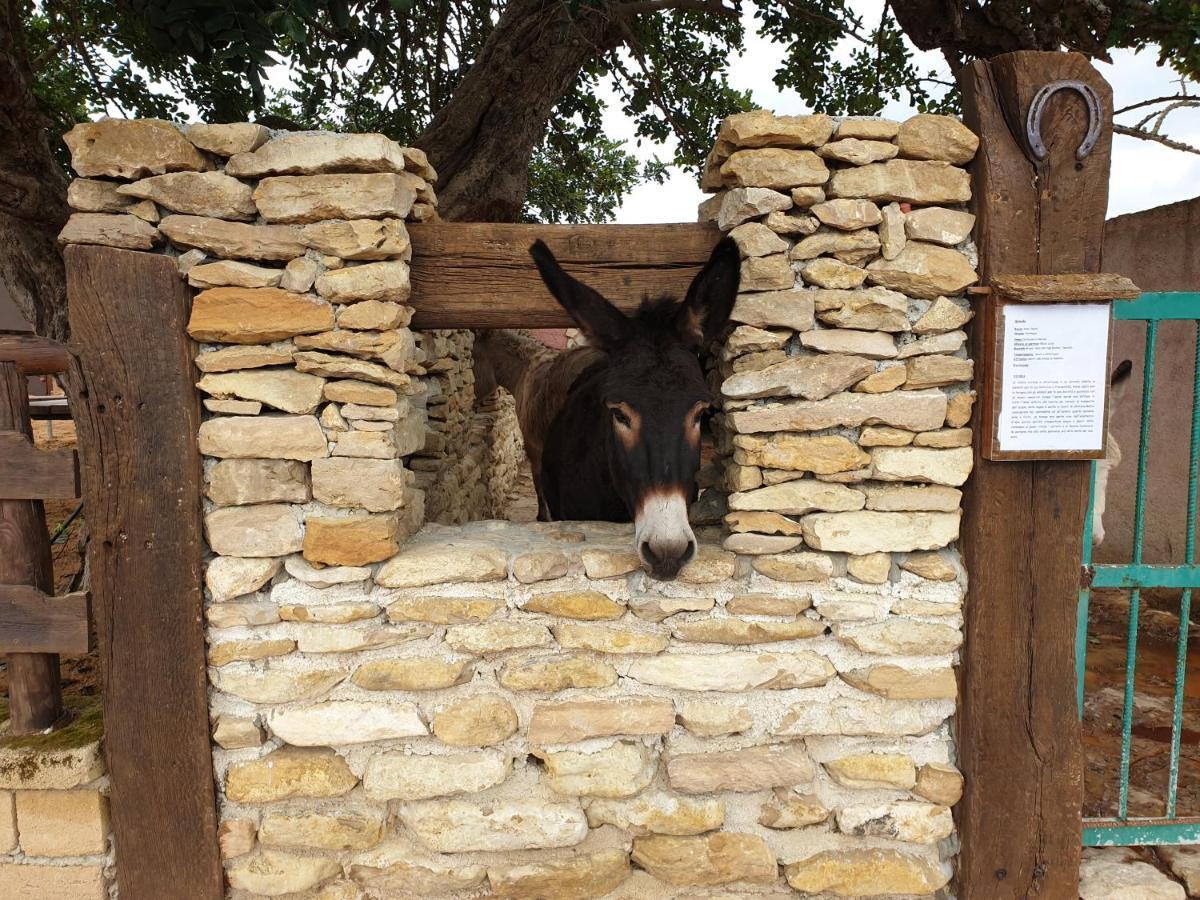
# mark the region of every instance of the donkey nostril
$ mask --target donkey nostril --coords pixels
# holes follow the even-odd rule
[[[640,548],[641,556],[644,561],[653,566],[658,564],[660,560],[658,556],[653,550],[649,541],[643,541]]]
[[[682,558],[685,563],[691,560],[694,556],[696,552],[696,545],[694,541],[689,540]]]

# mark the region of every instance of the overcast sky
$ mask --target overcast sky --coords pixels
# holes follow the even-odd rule
[[[1109,217],[1200,196],[1200,156],[1177,151],[1152,142],[1116,135],[1114,139]],[[779,90],[772,81],[782,49],[758,37],[752,19],[746,18],[747,51],[731,65],[731,80],[736,88],[750,91],[755,104],[782,114],[803,114],[811,111],[793,90]],[[1180,87],[1172,70],[1157,67],[1154,52],[1133,53],[1122,51],[1115,53],[1113,65],[1097,63],[1098,70],[1113,85],[1115,109],[1140,100],[1177,94]],[[703,197],[691,176],[676,171],[666,185],[644,185],[634,189],[619,209],[616,221],[626,223],[684,221]],[[631,150],[644,159],[656,154],[668,157],[667,148],[645,142],[639,147],[634,144],[632,125],[615,106],[610,106],[607,125],[611,136],[627,138]],[[1168,121],[1167,134],[1194,146],[1200,146],[1200,109],[1177,110]],[[867,21],[877,21],[882,5],[881,0],[853,0],[852,4]],[[920,54],[922,69],[939,69],[947,79],[949,72],[938,53]],[[897,102],[887,105],[882,115],[901,121],[916,111]],[[1124,123],[1129,116],[1118,117]]]

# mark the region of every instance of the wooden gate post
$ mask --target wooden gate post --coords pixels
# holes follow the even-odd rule
[[[30,585],[46,595],[54,595],[52,563],[43,503],[38,499],[0,499],[0,585]],[[14,734],[30,734],[50,728],[58,721],[63,712],[58,654],[49,653],[12,653],[6,657],[8,667],[11,729]],[[14,362],[0,362],[0,432],[15,432],[32,439],[26,376]]]
[[[975,470],[965,489],[962,545],[969,578],[957,740],[967,786],[957,813],[962,849],[959,866],[960,897],[993,900],[1035,897],[1070,900],[1078,898],[1083,763],[1075,694],[1074,640],[1089,462],[988,462],[975,442]],[[985,285],[991,275],[1098,272],[1107,203],[1112,127],[1111,89],[1084,57],[1078,54],[1020,51],[973,63],[960,74],[966,123],[981,136],[981,147],[972,168],[981,276]],[[1088,156],[1075,156],[1088,128],[1088,112],[1083,98],[1073,90],[1059,92],[1048,102],[1040,128],[1048,154],[1036,163],[1025,135],[1026,112],[1039,88],[1062,79],[1090,84],[1101,101],[1099,138]],[[990,383],[992,368],[994,301],[985,297],[978,308],[972,347],[978,385]],[[975,435],[982,417],[993,414],[986,401],[975,406]]]
[[[128,900],[219,900],[223,893],[208,720],[202,599],[201,464],[198,446],[199,404],[194,386],[193,346],[185,331],[192,297],[170,257],[100,247],[71,246],[65,250],[72,343],[77,359],[73,374],[78,391],[75,415],[82,453],[92,598],[101,653],[106,749],[111,788],[111,815],[121,896]]]

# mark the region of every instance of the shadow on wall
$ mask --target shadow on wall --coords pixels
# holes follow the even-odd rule
[[[1163,322],[1159,328],[1149,447],[1143,559],[1152,563],[1179,563],[1183,562],[1193,369],[1195,357],[1195,328],[1191,322]],[[1112,219],[1106,225],[1103,270],[1128,276],[1144,291],[1200,291],[1200,197]],[[1111,476],[1105,518],[1106,540],[1096,553],[1097,563],[1129,561],[1131,555],[1146,325],[1138,322],[1117,322],[1112,359],[1131,359],[1135,367],[1123,402],[1112,409],[1110,427],[1124,458]]]

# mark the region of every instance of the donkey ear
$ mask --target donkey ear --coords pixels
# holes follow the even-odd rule
[[[719,337],[727,323],[735,302],[740,279],[740,254],[734,241],[726,236],[717,244],[705,266],[693,281],[676,317],[676,324],[680,337],[690,346],[700,349]]]
[[[564,271],[546,244],[538,239],[530,248],[530,253],[537,266],[543,281],[552,294],[585,334],[592,345],[601,349],[609,349],[625,341],[633,330],[630,320],[597,291],[575,279]]]

